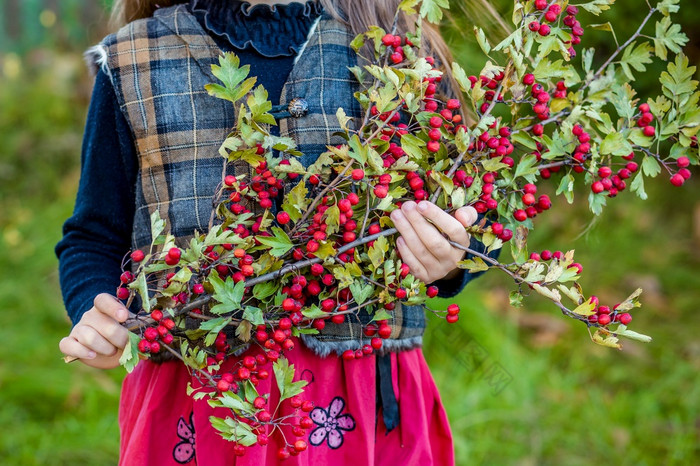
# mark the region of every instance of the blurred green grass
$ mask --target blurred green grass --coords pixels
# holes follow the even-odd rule
[[[688,465],[700,463],[700,387],[697,383],[700,366],[697,307],[700,302],[700,186],[695,175],[682,189],[673,189],[663,178],[647,184],[650,200],[644,203],[626,193],[615,199],[597,222],[573,243],[564,239],[579,236],[592,220],[584,205],[556,206],[555,211],[542,217],[530,241],[531,248],[574,248],[585,270],[584,289],[612,305],[642,285],[644,307],[634,312],[633,328],[655,338],[648,346],[626,340],[622,352],[598,347],[590,342],[585,328],[558,315],[556,310],[537,297],[527,298],[524,310],[508,307],[509,281],[493,272],[470,284],[458,300],[463,310],[458,325],[432,322],[426,340],[425,353],[448,410],[460,464],[555,464]],[[60,295],[53,247],[60,238],[62,222],[71,214],[78,178],[79,148],[89,86],[78,55],[39,50],[25,57],[0,56],[0,184],[0,296],[5,354],[0,365],[0,465],[115,465],[118,455],[117,405],[122,370],[96,371],[77,364],[65,365],[56,345],[70,331]],[[449,301],[434,303],[443,309]]]

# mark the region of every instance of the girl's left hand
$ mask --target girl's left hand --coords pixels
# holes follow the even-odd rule
[[[454,277],[458,271],[457,262],[463,259],[465,252],[453,247],[440,233],[444,232],[452,241],[469,247],[470,235],[465,231],[465,227],[471,226],[477,219],[477,211],[471,206],[458,209],[453,216],[447,213],[431,202],[423,201],[417,204],[411,201],[403,203],[401,208],[392,212],[390,216],[395,226],[401,235],[396,243],[403,262],[409,266],[411,274],[422,281],[428,284],[440,279]]]

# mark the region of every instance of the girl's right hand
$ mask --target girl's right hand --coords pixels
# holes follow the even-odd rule
[[[129,316],[129,310],[115,297],[104,293],[97,296],[94,300],[94,306],[82,316],[81,320],[74,326],[68,337],[63,338],[58,345],[60,349],[67,357],[75,357],[88,366],[104,369],[117,368],[123,350],[128,341],[128,330],[120,324],[126,321]]]

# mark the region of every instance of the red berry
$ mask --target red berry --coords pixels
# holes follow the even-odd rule
[[[394,52],[390,57],[393,63],[395,64],[399,64],[404,60],[404,56],[400,53],[398,52]]]
[[[361,169],[356,169],[352,171],[352,178],[357,181],[361,180],[364,178],[365,174],[363,170]]]
[[[538,136],[538,137],[543,135],[544,131],[544,126],[540,124],[537,124],[533,126],[532,131],[533,135]]]
[[[435,116],[430,119],[429,123],[432,128],[440,128],[443,124],[443,119],[439,117]]]
[[[602,178],[608,178],[612,173],[612,169],[609,167],[605,166],[601,166],[598,171],[598,175]]]
[[[439,291],[437,287],[435,286],[431,286],[426,289],[426,294],[429,298],[433,298],[437,296]]]
[[[533,21],[528,24],[529,31],[535,32],[539,31],[540,27],[541,27],[539,22],[537,21]]]
[[[620,323],[624,325],[628,325],[632,320],[632,318],[630,314],[628,313],[623,313],[618,318]]]
[[[653,126],[647,126],[643,128],[643,134],[648,137],[653,137],[655,134],[655,127]]]
[[[523,84],[527,85],[531,85],[535,82],[535,78],[534,74],[529,73],[523,76]]]
[[[671,184],[677,187],[679,187],[683,185],[685,181],[685,179],[681,174],[677,173],[670,178],[670,180]]]
[[[601,314],[603,315],[598,315],[598,323],[603,326],[604,326],[608,325],[611,321],[611,319],[609,315],[607,314]]]
[[[131,253],[131,259],[135,262],[139,262],[143,261],[145,257],[145,253],[141,250],[136,250]]]
[[[290,222],[290,217],[288,213],[283,211],[282,211],[277,214],[277,220],[279,224],[284,225]]]
[[[377,185],[374,189],[374,193],[376,197],[381,199],[385,198],[388,194],[388,187],[384,185]]]
[[[518,209],[514,212],[513,216],[516,220],[520,222],[524,222],[527,218],[527,215],[524,209]]]
[[[534,5],[536,9],[540,10],[544,10],[547,6],[547,0],[535,0]]]
[[[605,189],[603,183],[599,181],[595,181],[591,186],[591,190],[596,194],[603,192]]]
[[[456,304],[452,304],[447,307],[447,311],[448,315],[455,315],[459,314],[460,310],[460,307]]]
[[[539,27],[538,32],[541,36],[545,36],[549,35],[551,31],[551,27],[550,26],[546,24],[543,24]]]
[[[677,158],[677,166],[680,168],[685,168],[689,166],[690,164],[689,158],[684,156]]]
[[[649,113],[650,111],[650,106],[646,103],[644,103],[639,106],[639,110],[643,113]]]
[[[394,36],[391,34],[385,34],[387,35],[383,36],[382,41],[383,45],[387,46],[392,46],[394,43]]]
[[[446,321],[449,323],[455,323],[459,320],[459,316],[457,315],[447,315],[446,317]]]

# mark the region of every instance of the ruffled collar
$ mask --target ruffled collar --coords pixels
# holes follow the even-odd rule
[[[265,57],[292,56],[297,54],[305,42],[312,23],[322,14],[322,8],[318,0],[310,0],[303,3],[298,2],[271,5],[265,4],[251,5],[248,1],[234,0],[190,0],[189,10],[203,21],[206,28],[212,33],[228,40],[234,48],[241,50],[252,48]]]

